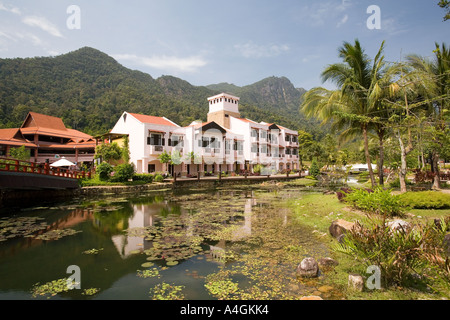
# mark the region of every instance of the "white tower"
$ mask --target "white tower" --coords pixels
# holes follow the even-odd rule
[[[239,107],[239,102],[240,98],[234,96],[226,93],[222,93],[215,96],[208,98],[209,106],[209,112],[207,116],[208,122],[213,121],[225,128],[229,129],[230,125],[229,116],[240,118]]]

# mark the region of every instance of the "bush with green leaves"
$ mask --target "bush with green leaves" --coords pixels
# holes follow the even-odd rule
[[[145,173],[135,173],[132,178],[134,182],[135,181],[142,181],[146,183],[151,183],[153,180],[154,176],[153,174]]]
[[[154,181],[157,182],[162,182],[164,181],[164,177],[160,174],[156,174],[154,178]]]
[[[100,180],[102,181],[106,181],[110,179],[110,175],[113,170],[113,166],[106,162],[103,162],[96,166],[96,172],[98,175]]]
[[[126,163],[126,164],[117,165],[114,169],[114,174],[111,178],[111,181],[116,182],[126,182],[130,179],[132,179],[135,172],[134,164],[130,164]]]
[[[421,191],[415,192],[411,191],[399,195],[400,201],[406,206],[412,209],[450,209],[450,195],[442,192],[436,191]]]
[[[391,189],[385,189],[378,185],[374,190],[351,188],[350,192],[345,192],[345,196],[344,200],[355,208],[369,213],[373,213],[388,216],[402,216],[404,208],[398,195],[391,195]]]
[[[397,178],[396,179],[389,183],[390,188],[400,188],[400,180],[401,179]],[[410,180],[406,179],[405,180],[406,185],[413,185],[413,184]]]
[[[316,159],[313,159],[309,170],[309,175],[315,178],[317,178],[318,175],[320,175],[320,169]]]
[[[417,277],[419,276],[421,284],[427,286],[435,291],[448,296],[450,292],[450,261],[445,252],[444,243],[444,238],[450,225],[450,217],[443,219],[438,223],[433,222],[426,224],[420,223],[406,229],[401,228],[393,230],[389,225],[386,219],[368,215],[365,221],[356,223],[356,227],[345,234],[342,240],[333,244],[333,250],[350,256],[366,267],[373,265],[378,266],[381,272],[381,280],[385,287],[397,284],[408,286],[417,285]]]

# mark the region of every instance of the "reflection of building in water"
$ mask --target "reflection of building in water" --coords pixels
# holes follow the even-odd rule
[[[159,215],[162,209],[167,209],[167,204],[163,203],[159,203],[155,204],[150,205],[146,204],[133,205],[133,215],[129,218],[128,223],[128,229],[139,228],[143,228],[151,226],[155,223],[155,217]],[[112,236],[112,240],[122,258],[127,258],[132,250],[143,250],[148,249],[152,244],[148,241],[144,241],[144,238],[139,236],[129,236],[125,234],[121,234]]]
[[[246,201],[244,209],[244,225],[237,229],[233,232],[232,240],[234,241],[238,241],[243,239],[251,235],[251,228],[252,210],[252,206],[256,205],[256,199],[249,198]]]
[[[256,199],[250,198],[246,200],[244,208],[244,224],[241,226],[236,228],[232,233],[232,241],[240,241],[250,236],[252,232],[251,228],[252,212],[252,207],[257,204]],[[225,257],[226,241],[221,239],[216,245],[210,245],[210,253],[214,260],[220,263],[225,263]]]

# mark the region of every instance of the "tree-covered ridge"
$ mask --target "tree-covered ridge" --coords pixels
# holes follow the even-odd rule
[[[93,48],[85,47],[78,50],[55,57],[47,57],[0,59],[0,128],[19,127],[30,110],[62,118],[67,127],[76,129],[94,135],[108,132],[124,111],[160,116],[164,116],[183,126],[197,119],[206,121],[208,109],[207,97],[223,92],[220,87],[213,87],[194,86],[184,80],[170,76],[165,76],[155,79],[148,74],[124,67],[111,57]],[[241,95],[241,115],[257,121],[276,122],[289,128],[309,131],[316,127],[313,120],[307,120],[298,112],[302,91],[293,87],[288,79],[271,77],[251,85],[240,88],[236,94]]]

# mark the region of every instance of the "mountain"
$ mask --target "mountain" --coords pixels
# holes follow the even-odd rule
[[[276,77],[272,76],[259,81],[253,84],[240,87],[233,84],[223,83],[207,85],[207,88],[229,93],[240,97],[240,110],[242,115],[253,120],[258,121],[275,122],[290,128],[307,131],[311,133],[316,137],[320,137],[324,134],[318,125],[318,120],[306,118],[299,109],[302,102],[302,96],[307,90],[300,88],[295,88],[291,81],[285,77]]]
[[[242,116],[257,121],[274,122],[293,129],[302,129],[309,132],[314,131],[317,123],[304,117],[299,111],[302,95],[306,90],[295,88],[287,78],[270,77],[253,84],[242,87],[224,83],[206,86],[194,86],[184,80],[171,76],[164,76],[154,79],[151,75],[124,67],[111,57],[100,51],[89,47],[85,47],[56,57],[47,57],[0,59],[0,128],[17,127],[21,125],[27,113],[33,111],[61,117],[67,126],[94,135],[108,132],[124,111],[160,116],[164,116],[183,126],[197,119],[205,120],[208,109],[207,97],[223,92],[228,92],[241,97],[240,108]]]

